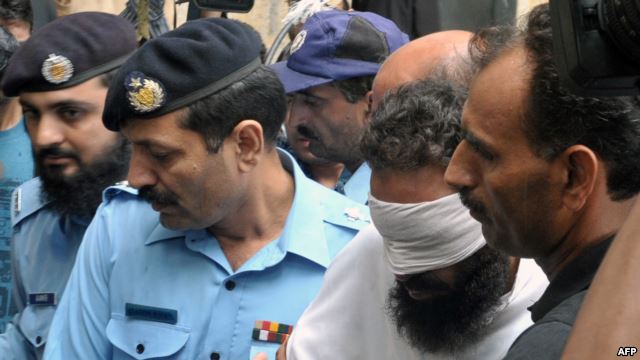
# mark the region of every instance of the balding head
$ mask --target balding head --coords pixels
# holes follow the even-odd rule
[[[468,57],[468,43],[473,34],[465,31],[453,30],[434,33],[422,37],[410,42],[397,50],[384,62],[376,76],[373,86],[373,102],[374,108],[387,91],[394,89],[407,82],[425,78],[436,71],[444,71],[446,76],[457,82],[468,81],[465,75],[459,72],[466,73],[461,63],[466,61]]]

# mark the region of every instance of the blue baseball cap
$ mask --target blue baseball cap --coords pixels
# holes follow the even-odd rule
[[[291,93],[335,81],[373,75],[377,74],[381,64],[390,54],[409,41],[409,37],[399,29],[394,22],[374,13],[353,11],[331,10],[316,13],[306,21],[302,30],[292,42],[288,60],[270,65],[277,74],[287,93]]]

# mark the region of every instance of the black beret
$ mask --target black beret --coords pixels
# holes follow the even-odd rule
[[[59,18],[42,27],[23,43],[11,59],[1,85],[6,96],[18,96],[20,92],[53,91],[73,86],[118,67],[137,47],[136,33],[133,25],[124,18],[111,14],[96,12],[81,12]]]
[[[208,18],[189,21],[176,29],[148,41],[123,64],[110,85],[103,115],[103,121],[106,128],[117,131],[123,120],[135,118],[151,118],[160,116],[181,108],[212,94],[242,79],[254,71],[260,64],[259,54],[261,46],[261,41],[255,31],[238,21],[220,18]]]

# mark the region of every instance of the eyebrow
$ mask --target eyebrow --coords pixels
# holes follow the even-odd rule
[[[297,92],[295,93],[302,95],[306,97],[316,98],[317,99],[323,100],[326,99],[322,97],[317,95],[310,92],[309,89],[305,89]]]
[[[462,138],[468,142],[475,148],[482,152],[490,153],[491,151],[489,146],[484,142],[478,138],[471,132],[467,129],[463,128],[461,130]]]
[[[73,100],[63,100],[47,105],[47,109],[55,109],[59,108],[64,107],[78,106],[86,108],[90,110],[94,110],[98,108],[98,105],[88,102]],[[30,108],[37,109],[37,107],[27,101],[20,99],[19,101],[21,106]]]

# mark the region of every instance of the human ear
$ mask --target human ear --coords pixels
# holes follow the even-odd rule
[[[236,156],[238,160],[238,167],[241,172],[248,172],[256,166],[262,154],[265,145],[264,142],[263,129],[260,123],[254,120],[242,120],[237,124],[232,132],[231,137],[234,142],[236,151]]]
[[[566,149],[561,155],[561,160],[566,170],[566,175],[562,199],[565,206],[574,211],[580,210],[584,205],[591,194],[592,194],[598,180],[599,164],[598,158],[591,149],[583,145],[575,145]]]

